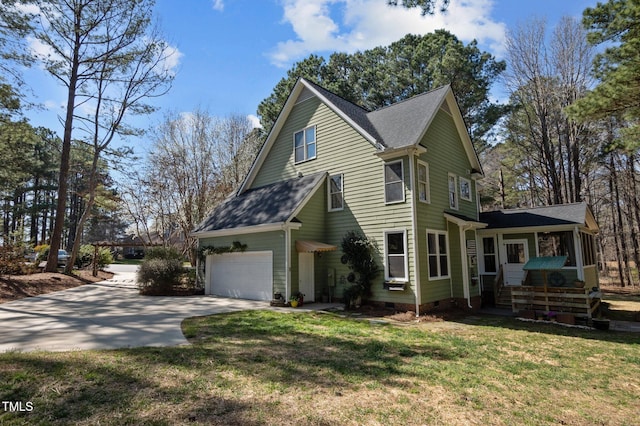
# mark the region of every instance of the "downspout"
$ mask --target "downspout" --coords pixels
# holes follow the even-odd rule
[[[411,195],[412,223],[413,249],[413,257],[416,292],[416,317],[420,317],[421,293],[420,271],[419,262],[418,237],[417,222],[417,218],[415,182],[415,168],[414,164],[415,160],[415,150],[411,152],[409,157],[410,163]]]
[[[450,297],[452,304],[454,299],[453,280],[453,275],[449,269],[450,294]],[[446,220],[447,235],[449,235],[449,230],[450,222]],[[451,253],[451,247],[449,247],[449,253]],[[449,244],[449,242],[446,243]]]
[[[469,276],[468,265],[468,261],[466,249],[466,231],[472,227],[469,225],[460,225],[460,238],[461,256],[462,266],[463,284],[463,288],[464,296],[466,297],[469,309],[473,309],[470,299]]]
[[[292,293],[291,286],[291,273],[290,269],[291,261],[291,231],[290,227],[286,224],[282,226],[285,234],[285,283],[286,301],[290,298]]]

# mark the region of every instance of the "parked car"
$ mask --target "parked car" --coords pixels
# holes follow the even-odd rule
[[[58,251],[58,263],[61,265],[65,265],[70,257],[70,256],[66,250],[61,249],[59,250]]]

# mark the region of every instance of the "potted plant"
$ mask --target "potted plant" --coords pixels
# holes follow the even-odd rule
[[[291,307],[296,308],[298,305],[298,295],[296,294],[297,295],[292,295],[289,300],[290,304]]]
[[[577,279],[572,283],[574,283],[574,287],[579,288],[584,288],[585,286],[585,281],[583,280]]]

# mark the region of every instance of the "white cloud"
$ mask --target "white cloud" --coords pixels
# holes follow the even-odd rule
[[[180,63],[181,58],[185,55],[176,47],[167,44],[163,52],[162,62],[162,67],[163,71],[167,71],[173,75]]]
[[[41,59],[45,59],[50,58],[50,59],[59,58],[59,57],[52,48],[38,39],[29,35],[26,39],[30,50],[31,54]]]
[[[280,42],[269,55],[273,63],[280,66],[285,66],[314,52],[329,52],[338,51],[351,53],[383,45],[387,45],[409,33],[423,35],[438,29],[446,29],[467,43],[474,39],[485,45],[495,54],[500,55],[504,48],[506,24],[493,21],[490,15],[495,0],[468,0],[451,2],[446,13],[437,13],[432,16],[421,16],[420,9],[407,9],[400,7],[389,7],[385,0],[283,0],[284,17],[283,22],[291,25],[297,38]]]
[[[213,3],[212,6],[214,10],[222,12],[224,9],[224,1],[222,0],[213,0],[212,3]]]
[[[43,105],[43,107],[47,110],[54,111],[58,112],[56,111],[63,109],[65,106],[64,102],[60,101],[48,100],[46,100]]]
[[[250,122],[253,128],[262,128],[262,126],[258,117],[252,114],[248,114],[247,118]]]

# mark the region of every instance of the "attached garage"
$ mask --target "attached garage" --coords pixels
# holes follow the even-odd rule
[[[247,252],[227,253],[208,256],[206,262],[206,282],[205,293],[224,297],[255,300],[271,300],[273,296],[273,251],[249,251]]]

